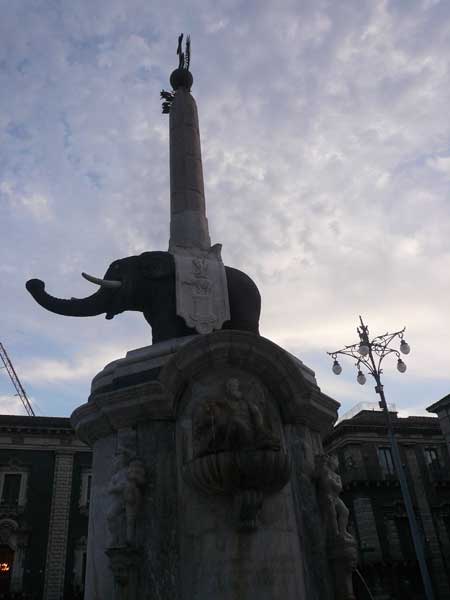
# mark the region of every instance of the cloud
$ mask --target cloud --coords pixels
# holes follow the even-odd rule
[[[27,414],[23,405],[20,399],[16,396],[2,395],[0,393],[0,413],[6,415],[18,415]]]
[[[224,1],[179,3],[175,12],[169,3],[113,0],[83,1],[54,8],[50,5],[32,11],[22,3],[8,3],[2,15],[2,47],[0,51],[0,84],[5,91],[0,100],[0,218],[4,306],[2,328],[5,344],[14,344],[30,385],[46,385],[45,394],[69,395],[63,384],[86,382],[107,361],[124,355],[128,348],[149,344],[149,329],[138,315],[114,320],[65,320],[38,309],[24,291],[25,278],[39,276],[46,281],[49,291],[63,297],[84,296],[89,289],[79,276],[81,270],[101,275],[113,259],[151,249],[167,249],[169,225],[168,119],[160,113],[159,90],[168,88],[169,73],[176,65],[176,38],[182,29],[192,34],[193,90],[199,109],[208,218],[213,242],[222,242],[224,262],[247,271],[259,285],[263,295],[262,334],[311,358],[323,389],[330,387],[344,404],[361,392],[325,376],[319,355],[354,340],[358,314],[365,316],[374,334],[406,327],[413,351],[408,359],[408,376],[439,390],[448,383],[450,271],[448,197],[450,123],[448,117],[450,8],[445,3],[417,2],[407,7],[402,1],[343,3],[316,2],[250,3]],[[409,406],[419,407],[418,392],[411,388]]]
[[[72,356],[68,359],[46,358],[32,358],[28,360],[20,362],[20,370],[24,373],[23,377],[24,381],[30,382],[34,385],[56,385],[65,384],[73,382],[88,382],[107,364],[119,358],[124,358],[120,354],[123,350],[118,346],[105,347],[107,348],[84,350],[82,354],[77,356]]]
[[[38,193],[22,194],[14,192],[14,186],[7,181],[0,182],[0,195],[6,198],[13,210],[16,210],[23,215],[24,214],[30,216],[37,222],[44,222],[50,220],[53,215],[50,206],[49,200],[45,195]]]
[[[427,160],[427,165],[438,172],[448,177],[450,176],[450,157],[432,157]]]

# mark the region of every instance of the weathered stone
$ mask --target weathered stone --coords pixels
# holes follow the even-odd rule
[[[95,385],[88,403],[75,411],[71,421],[81,437],[93,446],[94,454],[86,600],[101,598],[121,599],[126,585],[119,582],[126,561],[133,556],[133,575],[126,587],[130,600],[137,589],[138,598],[181,599],[250,600],[257,596],[267,600],[333,600],[332,580],[313,474],[314,455],[321,453],[321,431],[330,427],[336,416],[336,402],[322,395],[309,369],[281,348],[259,336],[235,331],[223,331],[196,337],[182,345],[173,344],[174,352],[166,356],[155,379],[127,387],[120,378],[110,377],[108,392]],[[107,517],[111,510],[110,485],[114,472],[113,457],[119,453],[125,439],[132,439],[133,453],[145,468],[147,485],[143,486],[142,510],[136,514],[136,534],[112,542]],[[133,371],[140,371],[136,353],[131,359]],[[119,362],[121,373],[127,373],[126,359]],[[145,349],[138,351],[145,363]],[[208,418],[216,421],[212,430]],[[236,379],[237,385],[227,384]]]
[[[44,597],[49,600],[59,600],[64,592],[66,554],[67,546],[66,542],[68,530],[73,466],[73,453],[57,452],[55,459],[55,467],[53,485],[52,503],[48,546],[47,553],[47,561],[48,567],[45,574]]]

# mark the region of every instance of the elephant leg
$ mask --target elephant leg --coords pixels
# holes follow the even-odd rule
[[[152,329],[152,343],[158,343],[166,340],[193,335],[193,334],[197,333],[194,329],[187,327],[187,326],[182,318],[177,316],[174,319],[174,316],[170,314],[161,314],[157,317],[153,314],[144,311],[144,316]]]

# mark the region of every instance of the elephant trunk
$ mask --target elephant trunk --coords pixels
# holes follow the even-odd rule
[[[45,283],[38,279],[32,279],[27,281],[26,288],[37,302],[44,308],[54,313],[66,316],[82,317],[98,315],[108,311],[109,299],[108,291],[102,288],[92,295],[82,299],[59,299],[48,294],[45,290]]]

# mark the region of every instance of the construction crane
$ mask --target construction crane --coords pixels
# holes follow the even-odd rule
[[[24,406],[26,411],[29,416],[35,416],[34,411],[29,401],[26,393],[16,373],[9,357],[4,346],[0,342],[0,357],[17,392],[17,394],[21,400]]]

